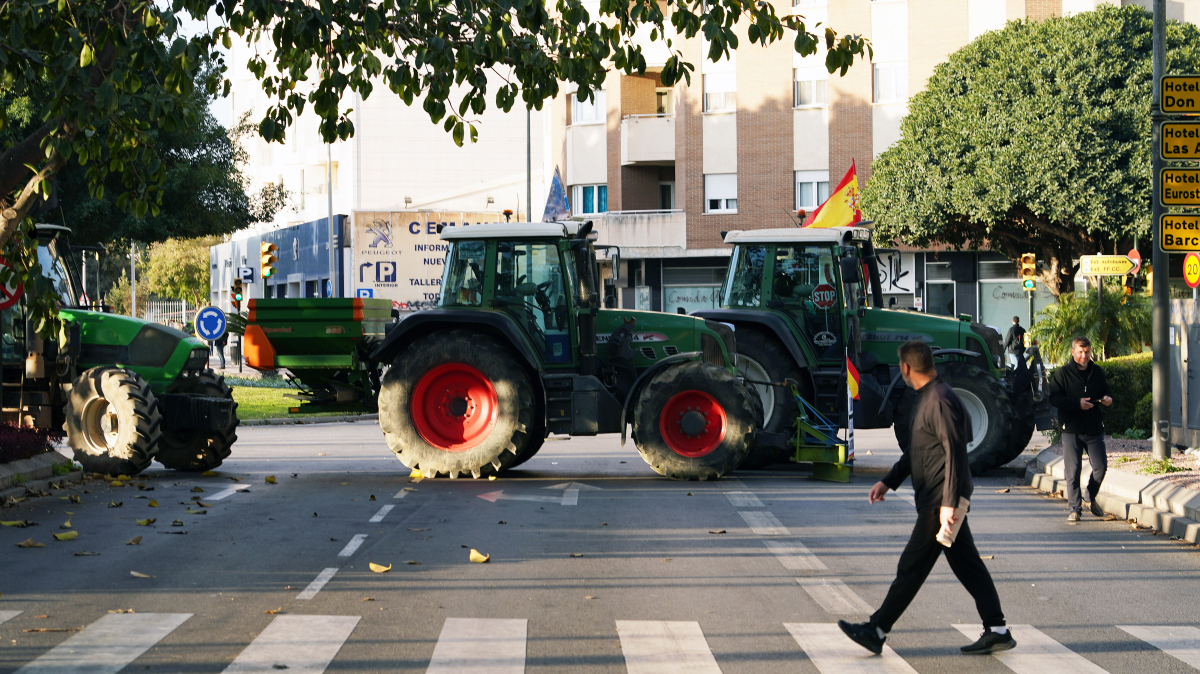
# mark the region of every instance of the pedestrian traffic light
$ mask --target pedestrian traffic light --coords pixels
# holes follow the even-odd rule
[[[1032,253],[1025,253],[1020,256],[1020,274],[1023,289],[1027,291],[1032,291],[1036,290],[1036,279],[1037,275],[1036,256]]]
[[[240,310],[240,304],[243,299],[243,283],[241,279],[234,280],[230,290],[230,296],[232,305],[235,310]]]
[[[273,266],[277,259],[275,254],[277,251],[277,247],[274,243],[263,242],[261,245],[261,277],[265,280],[274,274],[275,270]]]

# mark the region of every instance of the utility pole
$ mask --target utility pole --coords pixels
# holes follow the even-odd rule
[[[135,266],[136,252],[136,243],[131,240],[130,263],[131,306],[130,309],[130,316],[136,318],[136,270]]]
[[[527,129],[527,159],[526,163],[527,175],[527,217],[526,222],[532,222],[531,183],[531,110],[527,103]]]
[[[1152,229],[1152,266],[1156,275],[1152,298],[1152,337],[1153,359],[1152,381],[1154,426],[1153,441],[1153,456],[1157,459],[1167,459],[1170,453],[1170,411],[1169,318],[1168,257],[1162,246],[1160,229],[1163,212],[1161,201],[1161,173],[1163,166],[1160,151],[1163,115],[1160,107],[1162,78],[1165,74],[1165,0],[1153,0],[1152,83],[1151,117],[1152,125]]]
[[[327,171],[326,182],[329,241],[329,267],[330,271],[329,294],[337,297],[341,296],[339,267],[337,263],[340,252],[339,227],[335,227],[332,202],[332,173],[331,144],[327,144]]]

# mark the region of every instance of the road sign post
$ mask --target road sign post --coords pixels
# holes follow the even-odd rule
[[[1154,422],[1153,437],[1153,454],[1156,459],[1169,458],[1169,430],[1170,396],[1168,359],[1169,318],[1167,253],[1163,246],[1161,227],[1153,227],[1152,232],[1152,267],[1162,276],[1152,289],[1152,335],[1153,357],[1152,380]],[[1165,77],[1166,0],[1153,0],[1152,33],[1152,94],[1151,107],[1152,141],[1154,148],[1162,148],[1164,113],[1200,112],[1200,87],[1192,93],[1193,85],[1200,86],[1200,77]],[[1163,159],[1158,149],[1151,152],[1152,194],[1151,223],[1160,223],[1164,216],[1161,198]]]

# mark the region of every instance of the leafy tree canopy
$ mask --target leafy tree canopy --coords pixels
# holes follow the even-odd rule
[[[221,242],[221,237],[209,236],[190,239],[171,239],[151,245],[147,265],[142,273],[148,291],[162,298],[187,300],[192,306],[200,306],[207,303],[210,292],[210,247]]]
[[[1048,266],[1042,277],[1054,294],[1072,290],[1076,268],[1070,262],[1079,255],[1106,252],[1136,236],[1148,237],[1150,204],[1151,13],[1134,6],[1103,7],[1095,11],[1035,23],[1011,22],[1003,29],[984,34],[937,66],[924,91],[909,100],[909,113],[902,122],[900,140],[874,160],[872,177],[863,190],[863,213],[876,221],[880,240],[898,239],[920,246],[941,242],[961,246],[991,247],[1015,258],[1032,251]],[[1167,72],[1200,72],[1200,31],[1193,24],[1167,23]]]

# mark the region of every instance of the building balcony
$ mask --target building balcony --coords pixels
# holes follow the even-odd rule
[[[675,161],[675,115],[631,115],[623,118],[621,122],[621,165],[673,165]]]
[[[687,238],[686,215],[682,210],[654,210],[650,211],[617,211],[596,215],[593,220],[598,236],[597,243],[620,246],[624,257],[631,259],[666,257],[677,257],[685,255]]]

